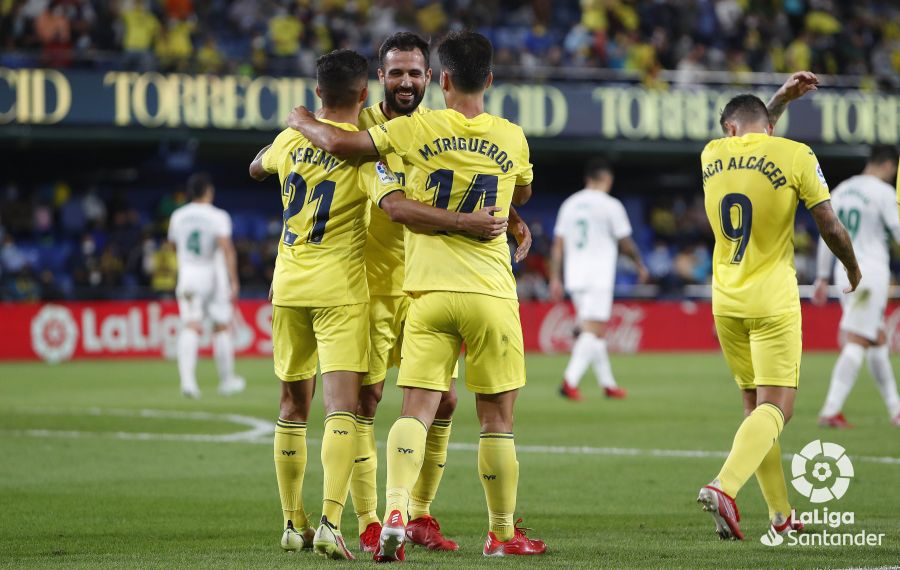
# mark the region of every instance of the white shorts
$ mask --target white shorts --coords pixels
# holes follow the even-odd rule
[[[223,325],[231,323],[233,315],[233,305],[226,295],[223,299],[221,296],[188,292],[178,292],[177,297],[179,312],[182,323],[201,323],[207,316],[214,324]]]
[[[577,318],[579,322],[588,321],[595,321],[606,322],[610,320],[613,297],[613,293],[612,289],[589,289],[569,292],[575,306]]]
[[[840,324],[840,330],[846,332],[853,333],[874,342],[885,328],[884,317],[888,299],[888,285],[880,283],[873,283],[866,285],[863,281],[853,294],[841,295],[842,313]],[[841,280],[837,280],[838,287],[846,287],[845,283]]]

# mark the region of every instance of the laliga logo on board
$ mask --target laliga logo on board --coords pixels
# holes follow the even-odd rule
[[[70,359],[75,350],[77,341],[79,335],[78,326],[70,310],[58,305],[49,304],[44,306],[31,322],[31,332],[32,346],[36,354],[49,363],[56,363]]]
[[[843,497],[849,487],[850,481],[854,474],[854,468],[843,447],[837,444],[827,442],[823,443],[819,440],[814,440],[805,446],[799,453],[794,455],[792,461],[792,484],[795,489],[813,503],[823,503]]]

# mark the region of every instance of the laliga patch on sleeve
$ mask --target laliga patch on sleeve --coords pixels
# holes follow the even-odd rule
[[[397,183],[397,178],[387,165],[382,161],[377,161],[375,164],[375,169],[378,176],[382,184],[392,184]]]
[[[829,188],[821,168],[819,164],[817,163],[816,171],[818,178],[824,187],[827,189]]]

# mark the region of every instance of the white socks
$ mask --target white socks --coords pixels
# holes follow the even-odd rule
[[[607,351],[607,343],[605,339],[597,338],[594,347],[592,357],[593,369],[600,385],[604,388],[615,388],[617,385],[612,372]]]
[[[564,374],[565,381],[573,388],[578,386],[582,377],[590,364],[593,364],[594,371],[601,386],[605,388],[617,387],[609,363],[606,340],[599,338],[594,334],[589,332],[581,332],[578,337],[573,347],[572,353]]]
[[[232,335],[230,329],[226,329],[222,331],[214,333],[212,341],[213,345],[213,353],[218,373],[220,384],[227,382],[234,376],[234,352]]]
[[[199,340],[199,336],[196,331],[188,327],[182,328],[177,344],[177,358],[181,384],[181,388],[183,392],[196,392],[198,388],[195,374]]]
[[[879,391],[887,407],[889,413],[892,418],[900,414],[900,397],[898,393],[896,382],[890,361],[890,355],[887,344],[868,348],[867,355],[868,368],[875,380]]]

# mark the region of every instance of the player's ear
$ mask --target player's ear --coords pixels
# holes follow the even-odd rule
[[[428,68],[425,73],[425,84],[426,88],[430,83],[432,78],[433,73],[431,68]]]
[[[321,91],[319,86],[317,84],[315,90],[316,95],[320,100],[321,98]]]
[[[769,136],[771,136],[773,135],[775,126],[771,123],[769,123],[767,127],[766,131]]]
[[[366,85],[361,91],[360,95],[359,100],[360,103],[364,103],[368,98],[368,86]]]
[[[724,121],[723,126],[723,131],[726,136],[731,137],[737,136],[737,128],[736,124],[732,121]]]
[[[440,76],[440,86],[443,91],[450,91],[450,77],[446,70],[442,69]]]
[[[487,79],[485,83],[485,90],[491,87],[493,80],[494,76],[492,70],[488,75]]]

